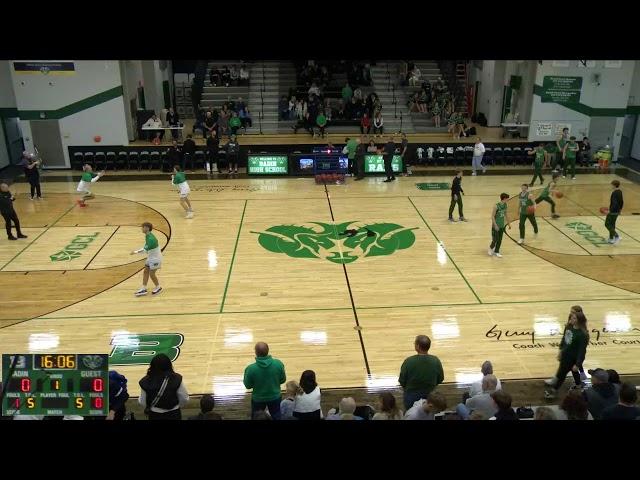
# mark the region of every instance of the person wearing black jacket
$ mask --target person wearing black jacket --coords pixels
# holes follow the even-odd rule
[[[209,164],[209,168],[211,172],[217,171],[218,154],[219,150],[219,139],[215,130],[213,130],[207,139],[206,145],[207,149],[207,156]]]
[[[587,326],[587,319],[583,312],[575,311],[571,311],[568,324],[565,327],[558,354],[559,365],[555,376],[543,382],[551,388],[545,392],[545,398],[552,399],[556,397],[558,391],[564,382],[568,373],[571,372],[576,386],[581,386],[580,368],[584,361],[589,341],[589,334]]]
[[[182,146],[183,162],[182,166],[184,171],[184,167],[188,165],[190,170],[193,171],[194,163],[194,158],[196,150],[196,145],[193,139],[192,140],[192,135],[188,135],[186,140],[184,141]]]
[[[5,220],[7,235],[9,240],[16,240],[19,238],[27,238],[27,236],[22,234],[20,227],[20,223],[17,214],[14,209],[13,202],[15,198],[9,190],[9,186],[5,183],[0,183],[0,213]],[[11,228],[11,224],[12,220],[15,226],[17,234],[17,237],[13,236]]]
[[[519,420],[518,416],[512,407],[512,396],[503,390],[496,390],[490,395],[497,408],[497,411],[494,416],[496,420]]]
[[[40,162],[34,159],[33,155],[23,152],[21,164],[23,166],[25,175],[30,185],[31,200],[36,199],[36,192],[38,200],[42,199],[39,171],[38,169]]]
[[[173,127],[179,127],[179,116],[177,112],[175,112],[173,108],[169,108],[169,110],[166,115],[166,122],[168,126]],[[179,130],[172,129],[171,132],[172,136],[174,139],[178,138]]]
[[[463,207],[462,196],[464,192],[461,186],[461,181],[463,173],[461,170],[457,172],[455,177],[453,178],[451,190],[451,201],[449,209],[449,216],[448,220],[451,222],[455,222],[453,215],[453,211],[456,204],[458,205],[458,209],[460,221],[467,221],[463,214]]]
[[[182,376],[174,372],[171,361],[166,354],[157,354],[151,361],[147,373],[139,382],[141,393],[138,401],[140,405],[144,407],[149,420],[181,420],[181,407],[185,407],[189,400],[189,396],[182,380]]]
[[[620,182],[614,179],[611,183],[613,190],[610,199],[610,204],[605,221],[605,226],[609,233],[609,238],[608,243],[616,245],[622,240],[616,231],[616,223],[617,219],[620,214],[624,204],[622,191],[620,189]]]
[[[584,390],[583,395],[587,402],[589,411],[595,420],[600,420],[602,415],[602,411],[606,408],[617,404],[618,400],[618,391],[612,383],[609,383],[609,375],[607,371],[600,368],[589,370],[591,377],[592,387]]]
[[[355,173],[356,177],[355,180],[360,180],[364,179],[365,171],[364,163],[367,150],[367,147],[364,135],[362,135],[356,148],[355,157]]]
[[[390,182],[396,180],[392,167],[392,162],[396,147],[393,137],[389,137],[388,141],[385,145],[383,149],[383,157],[385,172],[387,179],[383,182]]]
[[[183,165],[182,155],[176,140],[173,140],[172,145],[166,152],[166,158],[165,163],[163,166],[163,171],[167,172],[172,170],[174,165]]]
[[[236,135],[232,134],[226,146],[226,153],[229,171],[229,174],[233,173],[237,174],[239,149],[239,145],[236,138]]]

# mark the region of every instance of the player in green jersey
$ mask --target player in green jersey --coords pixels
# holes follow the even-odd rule
[[[492,219],[492,228],[491,232],[492,236],[492,240],[488,252],[489,256],[494,256],[501,258],[502,254],[499,252],[505,228],[510,228],[507,212],[507,201],[510,196],[506,193],[502,193],[500,196],[500,201],[493,207],[491,219]]]
[[[96,196],[89,190],[89,186],[93,183],[97,182],[104,174],[104,171],[97,174],[93,173],[91,165],[85,164],[83,167],[83,173],[80,181],[77,187],[77,192],[81,193],[82,197],[77,200],[78,205],[82,207],[86,207],[85,201]]]
[[[577,154],[580,148],[576,141],[576,136],[571,136],[568,142],[564,146],[562,153],[563,159],[563,178],[565,178],[567,173],[568,168],[570,165],[571,171],[572,180],[576,179],[575,175],[576,161]]]
[[[172,180],[172,184],[178,188],[179,192],[180,203],[186,212],[186,218],[193,218],[193,210],[189,198],[190,188],[187,181],[186,182],[186,177],[180,166],[175,165],[173,171]]]
[[[147,284],[150,277],[156,287],[152,291],[152,295],[159,294],[162,290],[157,277],[156,271],[161,268],[162,260],[162,255],[157,238],[152,232],[153,228],[152,223],[146,222],[142,224],[142,231],[145,235],[145,245],[139,249],[131,252],[131,255],[144,252],[148,253],[143,274],[143,286],[135,292],[135,296],[143,296],[147,294]]]
[[[521,192],[518,199],[519,203],[519,229],[520,237],[518,241],[520,245],[524,243],[525,233],[525,223],[528,218],[533,227],[535,236],[538,234],[538,228],[535,216],[535,212],[529,214],[528,210],[531,206],[535,211],[535,204],[531,195],[528,190],[528,184],[521,184]]]
[[[535,182],[536,178],[540,177],[540,184],[542,185],[544,181],[542,174],[542,170],[545,163],[547,155],[544,148],[544,143],[539,143],[537,148],[528,152],[528,155],[535,155],[534,162],[534,175],[531,181],[529,186],[533,187]]]
[[[556,185],[556,181],[560,174],[556,172],[552,174],[552,179],[546,187],[542,191],[535,201],[536,205],[544,201],[551,205],[552,218],[556,219],[560,217],[556,213],[555,208],[556,204],[552,198],[552,195],[555,190]]]

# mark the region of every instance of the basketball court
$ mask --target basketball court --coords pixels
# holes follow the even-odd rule
[[[102,181],[93,188],[96,198],[83,209],[74,204],[76,181],[43,183],[44,201],[29,201],[27,184],[15,184],[16,208],[28,240],[0,243],[0,278],[5,286],[0,293],[0,353],[49,352],[110,353],[112,365],[133,381],[143,376],[152,352],[170,353],[191,394],[215,392],[216,396],[244,395],[243,368],[252,361],[255,341],[268,341],[273,355],[284,362],[289,378],[298,378],[303,370],[314,369],[322,388],[396,386],[401,361],[412,352],[413,337],[422,333],[432,337],[432,352],[443,360],[446,382],[466,382],[478,379],[480,363],[490,358],[500,379],[546,378],[555,371],[557,347],[571,305],[582,304],[592,333],[585,368],[614,366],[622,374],[640,373],[640,186],[612,174],[579,175],[576,181],[560,179],[559,186],[565,197],[556,200],[560,218],[553,221],[547,204],[540,204],[537,214],[540,233],[536,239],[528,223],[525,246],[517,246],[518,231],[515,204],[510,200],[511,229],[502,244],[503,259],[488,256],[491,210],[502,191],[515,195],[531,175],[485,175],[463,178],[465,223],[446,221],[451,192],[438,184],[451,182],[450,176],[406,177],[388,185],[379,178],[324,187],[307,178],[189,180],[196,217],[186,220],[170,181]],[[164,289],[159,296],[133,297],[141,282],[144,255],[129,255],[145,242],[139,224],[150,221],[163,250],[164,262],[158,276]],[[599,207],[608,205],[613,178],[621,180],[625,204],[618,226],[623,241],[614,247],[606,243],[607,234]]]

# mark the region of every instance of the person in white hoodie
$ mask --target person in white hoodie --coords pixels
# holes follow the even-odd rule
[[[319,420],[323,418],[321,407],[321,391],[317,384],[315,371],[307,370],[302,373],[299,384],[300,389],[294,401],[293,416],[300,420]]]

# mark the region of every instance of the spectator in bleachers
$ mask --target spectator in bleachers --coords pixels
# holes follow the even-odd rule
[[[203,135],[203,138],[206,138],[206,134],[207,132],[204,125],[205,115],[205,111],[199,103],[196,108],[195,117],[195,121],[192,128],[192,132],[195,136],[196,129],[200,129]]]
[[[286,376],[284,366],[281,361],[272,357],[269,353],[269,346],[264,342],[258,342],[255,346],[255,362],[245,368],[243,383],[246,388],[252,390],[251,407],[252,419],[256,412],[263,411],[267,408],[274,420],[280,420],[280,404],[281,400],[280,385],[286,382]]]
[[[409,77],[408,82],[410,86],[415,86],[419,84],[422,76],[420,69],[416,66],[414,66],[414,67],[411,71]]]
[[[487,361],[483,362],[481,367],[481,371],[483,378],[471,384],[469,393],[470,397],[481,394],[483,390],[482,385],[483,379],[488,375],[494,375],[493,368],[491,361]],[[501,383],[497,378],[496,390],[500,390],[502,388]]]
[[[168,126],[173,127],[178,127],[180,123],[179,120],[179,116],[171,106],[167,113],[166,118],[166,122]],[[174,139],[178,138],[179,134],[179,130],[171,130],[171,134]]]
[[[618,396],[621,388],[621,382],[620,377],[617,371],[612,369],[608,369],[607,371],[609,378],[609,383],[611,383],[614,387],[616,390],[616,394],[617,392]]]
[[[214,67],[210,70],[210,74],[209,77],[211,86],[217,86],[220,82],[220,73],[218,69]]]
[[[342,399],[339,404],[339,413],[331,413],[336,411],[333,409],[330,410],[330,414],[326,418],[326,420],[363,420],[361,417],[353,415],[356,409],[356,403],[354,399],[350,397]]]
[[[570,390],[560,404],[560,419],[573,420],[586,420],[590,418],[587,402],[579,390]],[[566,418],[561,418],[562,416],[566,416]]]
[[[302,373],[299,384],[300,389],[297,393],[294,404],[293,416],[300,420],[320,420],[323,416],[321,408],[321,392],[316,380],[316,373],[311,370],[307,370]]]
[[[287,120],[289,117],[289,103],[286,96],[282,95],[279,101],[278,108],[279,113],[280,117],[280,120]]]
[[[226,104],[223,104],[222,108],[218,114],[218,118],[217,122],[219,131],[219,134],[221,137],[228,134],[229,128],[229,122],[230,112]]]
[[[360,124],[360,128],[361,134],[370,134],[371,128],[371,122],[369,116],[365,112],[362,116]]]
[[[497,378],[492,374],[486,374],[482,380],[482,393],[477,394],[472,397],[468,398],[464,404],[459,404],[456,409],[457,413],[464,419],[468,418],[470,412],[477,410],[481,410],[490,417],[496,413],[497,408],[491,394],[496,393],[497,383]]]
[[[207,151],[207,156],[209,164],[209,168],[211,172],[217,171],[218,156],[219,148],[219,139],[216,130],[212,130],[208,138],[206,143]]]
[[[290,120],[295,119],[295,111],[297,100],[295,94],[293,97],[292,95],[288,102],[288,110],[286,114],[286,120]]]
[[[207,135],[211,135],[213,131],[214,133],[215,131],[217,135],[218,129],[218,125],[213,116],[211,111],[207,111],[205,116],[204,125]]]
[[[154,137],[162,139],[164,135],[164,131],[162,128],[162,122],[155,113],[147,121],[143,126],[144,128],[148,128],[152,130],[148,130],[152,137]]]
[[[314,133],[313,128],[313,122],[308,111],[307,111],[303,119],[298,119],[296,123],[292,128],[296,134],[299,129],[303,129],[310,133],[313,137]]]
[[[364,99],[363,100],[363,95],[362,90],[358,87],[354,90],[353,94],[353,98],[358,102],[362,103]]]
[[[238,85],[239,75],[239,69],[234,65],[232,65],[230,71],[230,84],[236,86]]]
[[[414,344],[414,348],[417,354],[409,357],[405,359],[401,367],[399,378],[399,382],[404,390],[404,405],[406,409],[410,408],[417,400],[426,398],[437,386],[443,382],[444,376],[442,365],[438,357],[429,354],[431,343],[431,339],[425,335],[418,335],[415,339]]]
[[[296,102],[296,106],[295,115],[297,120],[303,120],[306,116],[308,109],[307,102],[303,99],[301,99]]]
[[[557,420],[556,414],[555,414],[554,410],[550,408],[545,406],[541,406],[536,409],[534,416],[534,420]]]
[[[621,386],[618,404],[610,406],[604,409],[602,413],[602,420],[638,420],[640,417],[640,408],[636,405],[638,397],[637,390],[634,385],[627,383],[623,383]]]
[[[298,383],[294,381],[288,381],[286,384],[285,398],[281,402],[280,404],[281,420],[289,420],[296,419],[293,415],[295,403],[296,395],[301,391],[300,387]]]
[[[488,420],[489,418],[486,413],[483,412],[479,410],[470,413],[468,420]]]
[[[436,415],[446,410],[447,405],[446,398],[441,394],[437,392],[433,392],[428,395],[427,399],[421,399],[415,402],[411,408],[407,410],[404,416],[404,420],[434,420]]]
[[[167,355],[161,353],[154,356],[150,363],[147,373],[139,382],[141,392],[138,401],[141,406],[145,407],[145,412],[150,420],[181,420],[181,407],[185,407],[190,399],[180,374],[174,372],[171,361]]]
[[[316,120],[316,124],[319,130],[319,134],[321,138],[325,138],[325,130],[327,123],[327,119],[324,110],[323,110],[317,115]]]
[[[237,113],[241,112],[239,111],[246,107],[246,103],[243,99],[242,97],[238,97],[238,100],[235,102],[234,109],[236,112]]]
[[[182,152],[179,148],[176,140],[172,140],[172,145],[168,148],[165,156],[167,165],[163,166],[163,171],[171,171],[174,165],[179,165],[184,168]]]
[[[493,400],[496,408],[496,412],[492,419],[499,420],[519,420],[518,416],[512,407],[512,396],[503,390],[496,390],[490,395]]]
[[[592,386],[584,390],[583,394],[587,402],[589,411],[595,420],[599,420],[604,409],[610,406],[617,404],[618,400],[618,392],[614,385],[609,382],[609,375],[606,370],[599,368],[588,371],[591,376]]]
[[[127,378],[114,370],[109,370],[109,411],[106,420],[111,420],[120,421],[124,419],[126,412],[126,403],[129,398],[129,395],[127,389]]]
[[[200,402],[200,412],[196,415],[189,418],[189,420],[205,420],[218,421],[222,420],[222,416],[217,413],[213,411],[215,407],[215,400],[213,395],[207,394],[201,397]]]
[[[419,110],[418,104],[419,98],[419,94],[420,93],[416,92],[411,95],[411,96],[408,102],[409,111],[412,112],[418,112]]]
[[[239,85],[245,86],[249,84],[249,70],[244,66],[246,65],[241,65],[239,72]]]
[[[183,171],[186,165],[189,167],[191,171],[193,171],[195,154],[197,148],[191,134],[188,134],[187,139],[183,142],[182,149],[182,155],[183,157],[182,166]]]
[[[229,128],[232,136],[233,135],[237,135],[238,129],[242,127],[242,123],[236,112],[232,111],[231,110],[230,116],[231,114],[229,121]]]
[[[351,102],[350,101],[353,96],[353,91],[349,83],[346,83],[341,92],[341,96],[344,102],[345,103]]]
[[[249,110],[247,106],[244,106],[244,108],[240,109],[238,115],[240,119],[242,128],[244,129],[246,134],[247,126],[252,128],[252,118]]]
[[[320,96],[320,90],[318,86],[317,86],[315,82],[314,81],[311,85],[311,86],[308,91],[309,96],[311,97],[312,95],[319,96]]]
[[[432,109],[432,113],[434,121],[434,125],[436,128],[440,128],[441,115],[441,111],[440,106],[437,100],[433,103]]]
[[[380,404],[379,411],[373,415],[372,420],[403,420],[403,413],[397,405],[394,395],[390,392],[387,391],[380,394]]]
[[[367,148],[367,153],[372,154],[377,154],[378,152],[378,148],[373,139],[372,140],[371,139]]]
[[[227,87],[229,87],[230,83],[230,72],[229,68],[225,65],[220,71],[221,82]]]
[[[418,112],[423,113],[427,113],[427,96],[425,92],[421,91],[418,95],[417,104]]]

